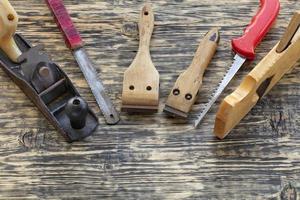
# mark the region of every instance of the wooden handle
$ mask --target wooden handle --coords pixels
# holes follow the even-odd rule
[[[191,78],[202,82],[203,76],[203,75],[205,71],[212,59],[215,54],[220,39],[219,32],[218,28],[214,28],[208,32],[200,43],[200,44],[196,52],[193,60],[191,65],[189,67],[185,73],[189,73],[190,77]]]
[[[197,98],[197,94],[202,85],[203,75],[205,71],[212,59],[217,49],[218,43],[220,38],[219,33],[217,27],[208,32],[200,43],[193,60],[191,64],[186,71],[181,74],[177,80],[169,96],[166,104],[170,107],[174,108],[182,112],[186,113],[190,112],[191,109]]]
[[[277,49],[275,50],[279,53],[283,52],[289,45],[294,37],[294,36],[297,31],[299,27],[300,21],[300,12],[296,12],[298,13],[295,13],[283,37],[278,45]]]
[[[222,139],[228,135],[229,133],[242,119],[256,104],[260,98],[267,94],[282,77],[286,73],[294,66],[300,58],[300,28],[294,29],[295,23],[298,28],[300,26],[300,21],[298,17],[294,17],[286,31],[295,30],[294,32],[286,33],[283,38],[269,53],[246,77],[238,88],[230,95],[225,98],[218,111],[215,123],[215,132],[216,136]],[[283,52],[278,53],[276,49],[282,49],[280,44],[285,43],[288,35],[293,35],[293,37]],[[299,13],[295,14],[299,16]]]
[[[140,15],[139,29],[140,33],[140,41],[138,53],[129,68],[125,71],[124,76],[123,84],[122,101],[122,110],[127,110],[131,108],[138,110],[150,110],[157,111],[159,102],[159,74],[154,65],[151,59],[150,52],[150,42],[154,24],[154,15],[151,6],[147,3],[143,8]]]
[[[140,40],[139,47],[139,51],[149,51],[150,45],[150,43],[154,27],[154,14],[152,8],[150,4],[146,4],[142,9],[141,14],[140,12],[139,27],[139,34]]]
[[[56,22],[61,31],[64,36],[67,47],[73,50],[83,47],[83,42],[79,33],[75,27],[69,14],[65,6],[64,5],[63,0],[46,0],[47,3],[49,8],[52,12]]]
[[[0,3],[0,47],[7,55],[12,61],[17,62],[17,59],[21,54],[22,53],[16,44],[13,38],[14,35],[16,31],[18,23],[18,16],[16,12],[9,2],[8,0],[1,0]]]

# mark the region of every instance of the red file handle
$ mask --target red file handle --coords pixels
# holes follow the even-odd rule
[[[74,50],[83,47],[83,42],[81,38],[79,33],[75,27],[69,14],[68,13],[67,9],[66,9],[62,0],[46,0],[47,3],[54,16],[55,20],[57,24],[61,30],[64,36],[66,44],[71,50]]]
[[[260,10],[252,20],[250,25],[245,29],[244,34],[242,37],[235,39],[232,40],[232,48],[234,52],[245,58],[250,60],[254,60],[255,56],[255,49],[268,32],[279,14],[280,6],[279,0],[260,0],[261,6]]]

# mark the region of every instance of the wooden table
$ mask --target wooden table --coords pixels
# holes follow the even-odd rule
[[[210,112],[199,130],[194,130],[192,124],[196,117],[197,111],[203,107],[212,91],[217,85],[232,61],[230,39],[240,35],[258,9],[259,0],[200,0],[152,0],[153,6],[156,16],[155,29],[151,46],[153,61],[161,75],[161,111],[171,88],[179,73],[189,65],[201,38],[211,27],[221,27],[221,40],[217,55],[207,71],[200,96],[188,122],[175,120],[167,117],[161,112],[154,115],[142,116],[132,116],[122,113],[122,122],[116,126],[106,126],[94,99],[70,51],[66,48],[61,35],[44,1],[38,0],[10,0],[20,16],[18,31],[34,44],[44,44],[46,50],[65,71],[91,106],[98,114],[101,124],[95,133],[84,141],[70,144],[65,141],[11,80],[0,70],[0,198],[5,199],[101,199],[244,199],[295,199],[300,190],[300,79],[300,70],[299,66],[283,78],[280,82],[247,116],[232,132],[227,139],[220,141],[212,135],[215,114],[217,106]],[[143,1],[131,0],[64,0],[86,43],[86,47],[109,91],[110,96],[119,109],[123,72],[130,64],[135,55],[138,45],[137,19]],[[257,50],[257,59],[248,67],[244,67],[233,80],[223,97],[235,88],[256,63],[260,61],[281,37],[293,13],[300,8],[299,2],[294,0],[281,0],[282,9],[277,23]]]

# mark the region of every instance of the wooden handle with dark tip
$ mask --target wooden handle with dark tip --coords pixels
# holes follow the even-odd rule
[[[139,44],[140,50],[147,51],[149,50],[150,44],[151,39],[154,27],[154,14],[152,8],[150,4],[146,4],[142,9],[141,14],[140,12],[139,28],[139,32],[140,42]]]
[[[177,80],[167,100],[166,105],[182,112],[186,114],[190,112],[191,109],[197,98],[198,91],[199,91],[202,85],[203,76],[206,69],[209,65],[212,59],[215,54],[220,38],[219,32],[217,28],[214,28],[205,35],[200,44],[196,52],[193,60],[191,64],[186,71],[181,74]]]
[[[300,12],[297,12],[293,17],[286,31],[277,47],[276,51],[279,53],[283,52],[288,46],[291,42],[291,41],[294,36],[294,35],[299,27],[300,21]]]

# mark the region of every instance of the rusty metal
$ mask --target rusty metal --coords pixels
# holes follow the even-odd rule
[[[89,108],[67,76],[60,68],[57,64],[53,63],[40,45],[33,47],[20,35],[16,34],[14,38],[22,54],[18,59],[18,63],[13,62],[8,58],[4,52],[0,50],[0,65],[3,69],[22,90],[33,102],[56,129],[70,142],[80,140],[92,134],[98,124],[98,119],[91,109]],[[77,104],[79,101],[79,106],[82,110],[76,110],[72,113],[79,113],[80,115],[77,120],[75,116],[71,116],[72,109],[79,109],[72,106],[69,110],[65,109],[68,102],[72,100],[78,99]],[[78,122],[79,126],[76,124],[73,122]]]

